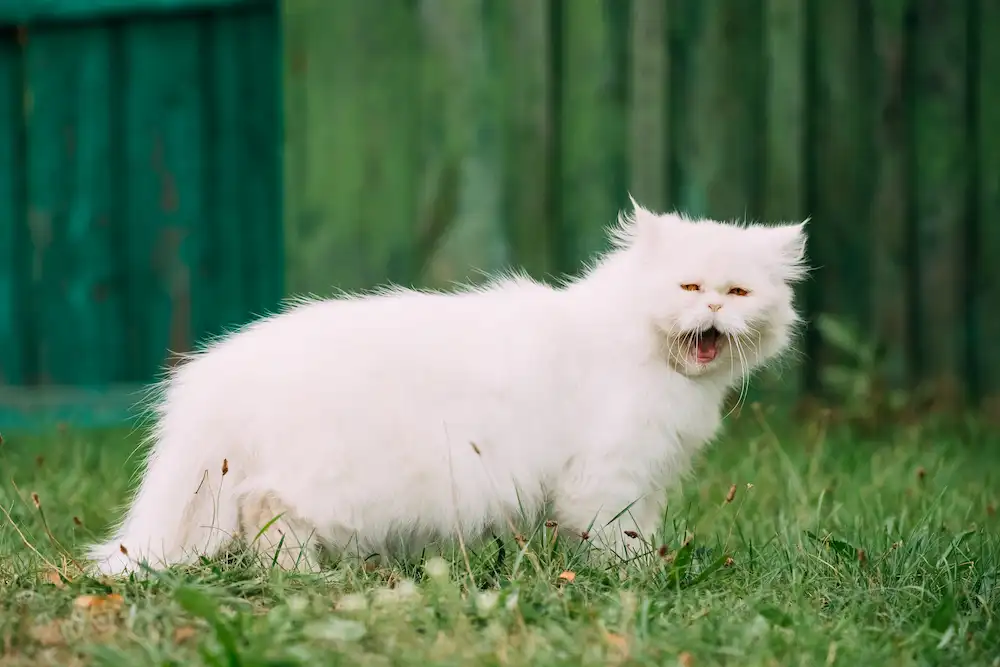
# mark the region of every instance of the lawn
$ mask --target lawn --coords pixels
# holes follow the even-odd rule
[[[672,493],[664,540],[630,563],[588,565],[582,560],[580,540],[543,524],[506,540],[502,565],[494,542],[447,558],[380,568],[335,563],[321,576],[294,575],[250,566],[241,555],[141,581],[98,581],[81,576],[73,560],[94,533],[102,531],[123,499],[135,461],[126,462],[136,439],[120,433],[55,432],[49,436],[7,437],[0,449],[0,499],[10,518],[0,515],[0,665],[340,665],[770,665],[1000,665],[1000,521],[994,508],[1000,499],[1000,439],[968,423],[958,427],[902,426],[888,434],[866,436],[818,421],[796,427],[775,425],[783,420],[748,408],[723,440],[700,461],[695,475]]]

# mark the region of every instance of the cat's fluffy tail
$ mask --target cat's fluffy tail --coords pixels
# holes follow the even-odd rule
[[[226,475],[222,458],[215,460],[213,443],[204,439],[211,434],[190,424],[180,423],[169,410],[156,429],[153,448],[149,456],[141,484],[124,519],[108,541],[91,547],[87,554],[100,574],[117,575],[130,571],[142,574],[146,566],[157,570],[170,565],[194,563],[201,554],[214,555],[235,535],[239,525],[234,475]]]

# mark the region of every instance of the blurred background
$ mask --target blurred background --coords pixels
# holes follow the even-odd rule
[[[67,421],[99,425],[123,420],[141,385],[155,378],[174,353],[274,308],[285,294],[360,289],[386,282],[438,287],[514,264],[542,279],[575,270],[605,243],[602,230],[633,195],[646,207],[725,219],[811,220],[810,262],[818,269],[799,293],[810,323],[793,362],[757,382],[754,398],[778,403],[812,396],[875,420],[894,414],[976,407],[1000,413],[1000,93],[1000,3],[990,0],[251,0],[0,0],[0,430]]]

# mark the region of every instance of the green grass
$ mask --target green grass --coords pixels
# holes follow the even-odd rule
[[[124,462],[135,441],[116,434],[58,433],[49,437],[9,438],[0,451],[0,499],[31,547],[26,546],[5,516],[0,515],[0,665],[403,665],[848,665],[1000,665],[1000,536],[994,506],[1000,498],[1000,440],[967,425],[959,428],[901,427],[890,435],[865,437],[817,424],[773,430],[749,411],[699,464],[696,475],[670,495],[665,558],[655,552],[628,564],[587,566],[579,556],[580,541],[540,525],[522,550],[508,538],[504,563],[497,569],[497,545],[489,544],[467,559],[455,552],[444,578],[418,563],[379,570],[342,564],[317,577],[265,571],[237,558],[159,576],[148,581],[104,582],[82,577],[58,544],[77,556],[82,545],[114,518],[133,468]],[[724,501],[734,483],[735,500]]]

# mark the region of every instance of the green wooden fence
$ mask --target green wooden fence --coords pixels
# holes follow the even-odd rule
[[[35,409],[57,417],[76,405],[89,415],[119,394],[126,401],[134,397],[110,388],[147,382],[159,373],[170,352],[188,351],[196,340],[275,306],[282,293],[280,26],[277,0],[0,0],[0,429],[33,417]],[[117,403],[105,413],[120,416]]]
[[[940,398],[1000,396],[1000,130],[1000,3],[982,0],[386,0],[377,3],[285,0],[287,146],[286,211],[290,287],[298,291],[365,287],[388,279],[437,285],[514,262],[540,276],[574,269],[602,243],[601,229],[625,203],[628,189],[649,206],[725,218],[813,219],[811,257],[818,270],[803,295],[810,317],[830,312],[881,344],[886,354],[880,368],[891,385],[925,388]],[[819,371],[835,355],[813,329],[804,342],[805,361],[781,386],[819,388]]]

